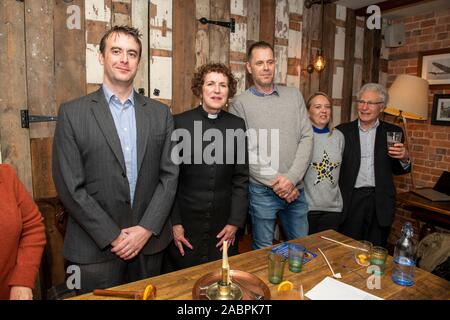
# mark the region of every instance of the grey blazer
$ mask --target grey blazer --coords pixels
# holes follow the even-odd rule
[[[69,215],[63,249],[63,256],[71,262],[82,263],[95,263],[115,259],[116,255],[110,252],[110,243],[117,238],[123,228],[140,225],[154,233],[141,252],[148,255],[162,251],[173,238],[168,218],[177,188],[178,168],[170,159],[172,146],[171,137],[173,129],[173,119],[169,109],[163,104],[135,93],[135,110],[137,133],[137,152],[138,176],[133,204],[130,203],[130,195],[124,159],[116,128],[101,87],[98,91],[70,102],[61,105],[59,112],[53,143],[53,177],[58,194]]]

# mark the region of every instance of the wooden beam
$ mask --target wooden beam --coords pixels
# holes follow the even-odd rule
[[[275,24],[276,0],[261,0],[260,7],[260,40],[265,41],[274,46],[274,36]]]
[[[134,81],[134,86],[136,90],[143,88],[145,92],[145,95],[149,95],[149,29],[149,15],[148,17],[149,9],[148,11],[149,2],[137,0],[133,0],[131,8],[132,13],[131,14],[132,25],[140,30],[142,36],[141,40],[142,46],[142,54],[139,66],[139,68]]]
[[[235,33],[230,34],[230,68],[238,82],[236,95],[245,91],[246,87],[246,70],[245,63],[246,59],[247,37],[247,28],[248,24],[247,19],[247,0],[234,0],[230,2],[230,16],[235,19],[236,24],[235,29]]]
[[[172,112],[175,114],[188,110],[192,107],[193,95],[190,88],[195,66],[195,53],[196,7],[195,2],[182,0],[173,0],[173,18],[175,23],[173,25],[173,60],[172,79],[173,83]]]
[[[32,192],[32,182],[30,150],[29,130],[21,128],[20,117],[20,109],[27,109],[25,38],[24,3],[12,0],[0,1],[0,80],[0,90],[1,94],[0,103],[0,134],[2,138],[1,143],[3,162],[10,164],[15,168],[19,178],[31,194]]]
[[[195,50],[196,59],[195,62],[195,69],[197,69],[202,65],[209,61],[209,50],[210,46],[209,35],[209,24],[202,24],[197,21],[203,17],[209,19],[210,19],[210,0],[196,0],[196,15],[197,23],[196,21]],[[199,102],[197,98],[196,102]]]
[[[215,25],[210,25],[209,29],[210,31],[209,35],[210,47],[210,54],[209,58],[210,62],[220,62],[229,65],[229,57],[230,35],[230,29]],[[215,0],[210,2],[210,12],[211,20],[220,21],[230,21],[230,0]]]
[[[172,57],[173,43],[173,5],[172,1],[158,0],[151,0],[149,8],[149,26],[150,68],[150,91],[149,96],[171,106],[172,102],[173,87],[172,82],[172,71],[173,61]],[[155,89],[159,90],[159,94],[155,94]]]
[[[307,67],[312,61],[320,44],[321,24],[320,25],[321,10],[320,6],[314,6],[310,9],[304,9],[302,17],[302,43],[301,66],[300,89],[306,99],[313,93],[319,90],[319,79],[320,75],[316,72],[310,74],[306,71]]]
[[[35,138],[31,139],[31,160],[33,179],[33,189],[35,198],[40,198],[40,199],[56,197],[57,196],[57,192],[53,182],[52,173],[52,151],[53,137],[47,137],[45,138]]]
[[[362,85],[370,82],[374,82],[378,83],[379,79],[380,52],[381,48],[381,30],[370,30],[366,28],[364,30],[364,48],[368,48],[364,50],[363,59],[363,72]]]
[[[54,45],[53,24],[54,0],[38,0],[25,2],[25,23],[26,27],[25,31],[26,39],[25,43],[26,49],[27,81],[28,109],[31,115],[55,115],[57,109],[55,101],[54,62]],[[42,122],[30,125],[30,138],[43,138],[52,136],[56,122]]]
[[[276,5],[275,30],[275,36],[274,43],[275,41],[274,51],[276,63],[274,82],[278,84],[287,85],[288,54],[289,28],[289,5],[287,0],[277,0]]]
[[[346,24],[345,54],[344,67],[344,71],[343,90],[342,94],[341,117],[341,122],[346,122],[350,121],[351,113],[352,99],[353,85],[354,63],[355,59],[354,56],[355,44],[356,22],[356,18],[355,14],[353,10],[347,8],[346,17],[347,17]]]
[[[26,47],[28,112],[33,115],[56,115],[57,111],[56,102],[56,84],[54,74],[54,18],[55,3],[51,0],[25,1]],[[56,193],[52,178],[51,160],[52,154],[51,150],[52,142],[52,138],[56,122],[43,122],[30,125],[31,151],[31,160],[34,196],[38,198],[55,197]],[[64,26],[59,26],[67,30]]]
[[[322,24],[323,31],[323,35],[322,44],[323,54],[327,64],[324,70],[320,74],[320,90],[330,95],[331,95],[333,85],[334,63],[335,38],[336,32],[336,5],[334,4],[324,5],[324,20]]]
[[[417,3],[426,2],[426,0],[388,0],[390,1],[385,1],[380,3],[374,4],[380,7],[381,12],[383,12],[408,6],[412,5]],[[356,16],[363,16],[368,15],[366,12],[368,6],[365,6],[355,11]]]
[[[69,3],[62,1],[56,1],[55,5],[54,20],[54,41],[55,49],[55,69],[56,95],[56,102],[58,108],[62,102],[66,102],[85,95],[86,91],[86,52],[85,29],[85,9],[83,0],[75,0]],[[71,21],[68,28],[68,20]]]
[[[260,38],[260,21],[261,7],[260,9],[261,4],[259,0],[249,0],[247,3],[247,50],[253,43],[257,42]],[[250,74],[246,71],[246,89],[253,85],[253,80]]]

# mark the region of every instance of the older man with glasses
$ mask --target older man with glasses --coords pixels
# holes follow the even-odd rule
[[[359,90],[357,104],[358,118],[354,121],[336,126],[345,136],[345,147],[341,167],[339,183],[343,199],[343,218],[340,228],[342,233],[355,239],[371,241],[375,245],[386,246],[387,240],[394,217],[395,209],[395,187],[392,176],[408,173],[411,167],[408,152],[403,144],[404,138],[402,133],[402,141],[388,148],[387,141],[387,132],[402,132],[401,127],[379,120],[379,116],[388,102],[388,94],[386,88],[376,83],[367,83]]]

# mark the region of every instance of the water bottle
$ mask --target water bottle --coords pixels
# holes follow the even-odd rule
[[[392,280],[397,284],[404,286],[412,286],[414,283],[415,254],[416,250],[416,245],[413,239],[413,230],[411,222],[406,222],[402,228],[402,236],[397,242],[395,247],[394,256],[394,263],[392,275]]]

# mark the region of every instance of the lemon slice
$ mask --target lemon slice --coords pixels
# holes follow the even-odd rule
[[[147,286],[146,287],[143,294],[143,300],[148,300],[154,297],[154,293],[155,287],[151,284]]]
[[[289,281],[283,281],[278,285],[277,290],[278,292],[283,291],[289,291],[293,290],[293,283]]]

